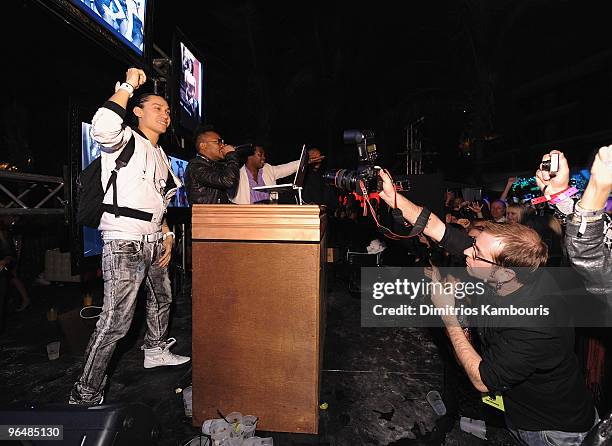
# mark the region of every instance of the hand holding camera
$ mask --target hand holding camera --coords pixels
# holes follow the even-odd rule
[[[537,184],[541,191],[547,194],[554,194],[566,190],[569,186],[569,177],[570,175],[568,163],[563,153],[557,150],[552,150],[551,152],[544,155],[540,166],[535,175]]]
[[[394,184],[391,179],[389,175],[381,168],[378,172],[379,177],[382,181],[382,189],[379,193],[380,198],[381,198],[391,207],[395,207],[395,198],[396,190]]]

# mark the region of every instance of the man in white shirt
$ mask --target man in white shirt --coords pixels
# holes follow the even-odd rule
[[[240,178],[236,194],[230,200],[237,204],[251,204],[270,199],[268,192],[251,190],[253,186],[275,185],[277,180],[288,176],[295,173],[299,166],[299,160],[277,166],[273,166],[266,163],[265,149],[260,145],[256,145],[254,154],[249,156],[245,164],[240,170]]]
[[[138,119],[138,130],[123,125],[129,97],[146,81],[145,72],[132,67],[126,73],[126,80],[96,113],[92,121],[91,137],[101,145],[101,182],[106,186],[119,156],[133,138],[134,152],[126,166],[119,169],[115,186],[108,189],[103,201],[105,207],[99,225],[103,241],[102,267],[104,282],[104,300],[101,314],[85,352],[83,371],[73,388],[69,400],[71,404],[94,405],[103,403],[107,368],[118,342],[129,330],[135,310],[138,291],[142,282],[146,283],[147,294],[146,311],[147,328],[143,344],[145,368],[184,364],[191,358],[173,354],[168,350],[177,340],[166,337],[172,296],[168,272],[174,236],[164,221],[166,208],[181,182],[172,172],[166,155],[158,144],[159,136],[165,132],[170,123],[170,111],[165,98],[152,94],[141,95],[132,111]],[[172,181],[175,187],[165,190]]]

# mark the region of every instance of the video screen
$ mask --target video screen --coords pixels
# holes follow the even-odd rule
[[[180,180],[184,185],[178,189],[173,199],[169,204],[168,207],[189,207],[189,205],[184,184],[185,180],[184,174],[187,166],[188,162],[182,159],[171,156],[169,156],[171,167],[174,173]]]
[[[143,56],[144,46],[145,22],[146,6],[147,0],[70,0],[96,21],[113,33],[116,37],[139,55]]]
[[[84,169],[91,164],[94,160],[100,156],[101,149],[100,144],[93,140],[90,133],[91,128],[91,124],[83,122],[81,123],[81,127],[82,169]],[[88,257],[102,254],[102,250],[103,244],[100,231],[83,225],[83,253],[84,257]]]
[[[190,130],[194,131],[203,119],[203,77],[204,71],[203,62],[197,59],[184,43],[179,42],[181,69],[179,76],[179,119],[182,126]]]

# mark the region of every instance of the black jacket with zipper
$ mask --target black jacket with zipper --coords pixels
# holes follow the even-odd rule
[[[235,152],[231,152],[226,155],[224,160],[220,161],[214,161],[202,155],[197,155],[195,159],[190,160],[185,173],[185,183],[188,200],[190,205],[197,204],[224,204],[229,203],[228,193],[231,194],[236,189],[239,179],[240,160],[238,156]]]

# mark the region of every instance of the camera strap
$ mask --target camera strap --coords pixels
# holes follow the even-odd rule
[[[427,225],[431,212],[428,208],[423,207],[422,210],[417,218],[409,235],[410,236],[415,236],[421,233]]]
[[[409,238],[414,237],[420,234],[424,229],[428,222],[431,212],[428,208],[423,208],[409,233],[398,231],[398,235],[392,232],[387,230],[387,232],[383,231],[383,233],[387,234],[392,234],[398,237],[405,238]],[[395,228],[404,228],[407,226],[407,222],[403,215],[402,211],[398,208],[391,209],[391,214],[393,219]]]

